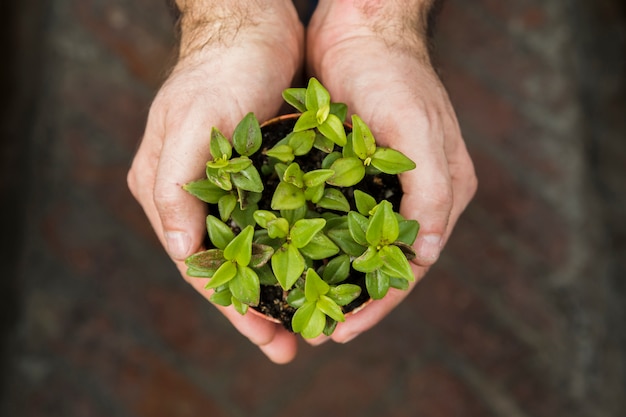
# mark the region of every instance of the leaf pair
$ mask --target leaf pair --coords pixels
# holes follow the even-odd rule
[[[259,193],[263,191],[263,184],[259,174],[249,157],[259,150],[262,140],[259,124],[253,113],[248,113],[237,126],[233,133],[233,144],[216,128],[212,128],[210,143],[210,152],[213,159],[207,162],[206,173],[208,181],[224,191],[229,191],[236,187],[237,189]],[[240,156],[233,158],[233,147]]]
[[[277,280],[285,290],[289,290],[301,276],[304,271],[306,264],[305,257],[309,259],[324,259],[334,255],[340,250],[321,232],[327,222],[323,218],[298,219],[291,225],[287,219],[280,217],[269,211],[259,210],[253,214],[258,225],[267,230],[269,237],[275,239],[279,239],[279,246],[275,251],[271,259],[272,270]]]
[[[409,244],[398,240],[401,236],[401,228],[398,216],[393,210],[391,203],[384,200],[370,209],[371,203],[369,196],[359,195],[357,207],[364,212],[371,214],[368,220],[362,213],[350,212],[348,216],[348,224],[351,236],[359,244],[367,247],[364,253],[355,259],[352,265],[354,269],[366,274],[366,283],[368,291],[373,298],[380,299],[386,294],[391,284],[396,282],[391,279],[397,279],[409,282],[414,281],[414,276],[408,260],[414,254],[410,246],[418,233],[418,222],[402,220],[402,238],[410,242]]]
[[[273,249],[269,246],[253,244],[254,227],[250,226],[246,227],[236,237],[229,227],[213,216],[207,216],[207,225],[210,239],[217,249],[211,249],[191,256],[186,259],[189,275],[194,276],[209,277],[210,281],[206,285],[206,289],[216,289],[218,301],[223,305],[227,302],[227,291],[231,298],[230,302],[236,305],[239,311],[245,312],[246,306],[258,304],[260,295],[260,286],[259,277],[252,267],[260,267],[267,263],[273,253]]]
[[[302,113],[295,124],[293,131],[298,132],[317,130],[320,134],[339,146],[344,146],[346,143],[346,135],[343,123],[347,109],[345,105],[336,103],[331,103],[330,95],[326,88],[315,78],[311,78],[306,88],[294,88],[288,89],[283,92],[283,98]]]
[[[352,284],[345,284],[337,286],[331,286],[326,282],[311,268],[307,270],[304,291],[304,299],[301,305],[296,311],[292,320],[292,329],[306,338],[315,338],[323,333],[330,334],[334,328],[337,322],[341,322],[345,321],[345,315],[340,307],[348,304],[355,299],[360,293],[360,287]]]
[[[328,184],[344,187],[349,187],[357,184],[365,177],[367,167],[372,166],[378,171],[393,175],[408,171],[415,168],[414,162],[398,151],[389,148],[377,147],[374,137],[370,129],[358,115],[352,115],[352,132],[348,137],[346,145],[343,149],[341,157],[336,158],[330,167],[331,170],[335,171],[335,175],[328,180]]]

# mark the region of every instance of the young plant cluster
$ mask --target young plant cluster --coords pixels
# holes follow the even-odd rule
[[[292,330],[306,338],[332,333],[337,323],[345,320],[344,307],[354,301],[362,291],[361,286],[347,282],[352,274],[364,274],[366,291],[373,300],[383,298],[390,288],[406,289],[414,278],[409,262],[415,255],[411,248],[419,228],[418,221],[403,219],[386,199],[378,201],[371,195],[357,188],[364,178],[381,174],[397,174],[413,169],[416,165],[399,151],[377,145],[369,128],[357,115],[351,116],[352,128],[345,126],[347,111],[346,105],[331,102],[329,92],[313,77],[306,88],[293,88],[283,91],[283,98],[300,112],[292,131],[270,148],[263,149],[261,128],[253,113],[246,115],[233,132],[232,143],[214,127],[211,132],[210,151],[212,158],[206,165],[206,178],[186,184],[183,189],[210,205],[211,213],[206,220],[208,237],[213,247],[193,255],[186,260],[189,276],[210,278],[205,288],[214,290],[210,300],[222,306],[233,305],[242,315],[259,304],[262,286],[280,286],[289,305],[295,309],[291,324]],[[315,152],[322,155],[320,166],[307,171],[304,162]],[[276,184],[269,195],[265,189],[271,178]]]

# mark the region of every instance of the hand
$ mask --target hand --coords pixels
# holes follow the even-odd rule
[[[307,56],[310,70],[329,90],[334,101],[344,102],[367,122],[379,143],[399,150],[416,162],[417,168],[400,176],[404,194],[400,209],[404,217],[419,220],[421,227],[414,248],[417,254],[413,267],[417,282],[437,259],[457,220],[475,193],[477,182],[472,163],[465,147],[454,112],[445,90],[430,64],[425,36],[425,10],[420,0],[399,2],[404,3],[400,9],[397,2],[386,2],[373,8],[371,2],[322,0],[312,18],[307,35]],[[398,304],[409,292],[392,289],[384,299],[375,301],[366,308],[338,326],[331,338],[338,342],[346,342],[376,324]],[[314,345],[325,339],[317,339]]]
[[[178,0],[181,11],[181,32],[180,59],[157,95],[151,107],[144,136],[128,175],[128,186],[143,208],[157,235],[185,279],[207,298],[211,295],[203,288],[207,280],[187,277],[184,259],[202,248],[206,213],[204,205],[181,189],[182,184],[204,177],[206,161],[210,158],[209,141],[211,127],[216,126],[229,137],[238,121],[247,113],[253,111],[261,121],[274,117],[280,107],[282,90],[289,87],[300,68],[303,56],[303,29],[290,0],[260,2],[232,1],[225,6],[203,1]],[[219,308],[239,331],[260,347],[271,360],[281,363],[290,361],[296,353],[296,338],[283,328],[250,314],[242,316],[232,308]]]

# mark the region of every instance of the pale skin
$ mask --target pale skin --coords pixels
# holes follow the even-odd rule
[[[422,18],[430,6],[429,1],[321,0],[308,28],[305,45],[304,29],[290,0],[236,1],[178,0],[182,14],[180,59],[153,102],[143,139],[128,175],[129,188],[143,208],[157,235],[184,278],[208,300],[204,279],[186,277],[184,259],[202,248],[206,211],[203,205],[181,189],[182,184],[203,177],[205,163],[209,158],[208,143],[211,127],[217,125],[227,136],[246,112],[253,111],[261,121],[269,119],[279,111],[282,90],[290,86],[306,61],[307,75],[317,77],[329,90],[334,101],[344,102],[369,124],[379,143],[398,149],[417,162],[418,168],[401,176],[404,194],[400,210],[405,217],[420,220],[421,229],[415,244],[417,255],[413,267],[417,283],[437,259],[457,220],[473,196],[477,183],[472,163],[464,144],[452,106],[428,59]],[[237,329],[276,363],[287,363],[296,356],[297,338],[281,326],[249,314],[242,316],[231,308],[217,307]],[[342,344],[351,340],[383,319],[410,292],[393,290],[382,300],[376,301],[338,326],[331,339]],[[328,340],[323,337],[308,342],[318,344]]]

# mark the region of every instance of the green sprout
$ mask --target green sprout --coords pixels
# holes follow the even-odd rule
[[[261,309],[263,287],[276,287],[291,310],[288,328],[306,338],[332,334],[338,323],[343,322],[352,304],[368,299],[382,299],[392,287],[406,290],[415,279],[410,264],[415,255],[412,246],[419,230],[419,222],[403,218],[385,197],[380,200],[360,189],[360,184],[380,175],[396,175],[414,168],[415,164],[399,151],[378,146],[370,129],[358,115],[352,115],[352,126],[346,125],[347,108],[343,103],[332,103],[329,92],[313,77],[306,88],[291,88],[283,91],[283,98],[300,112],[288,133],[267,147],[263,146],[261,128],[254,114],[249,112],[237,126],[230,141],[216,128],[212,129],[209,148],[211,159],[206,166],[206,178],[186,184],[183,189],[208,204],[210,213],[206,219],[209,248],[186,258],[187,275],[207,279],[206,288],[213,291],[210,300],[219,305],[232,306],[243,315],[251,308]]]

